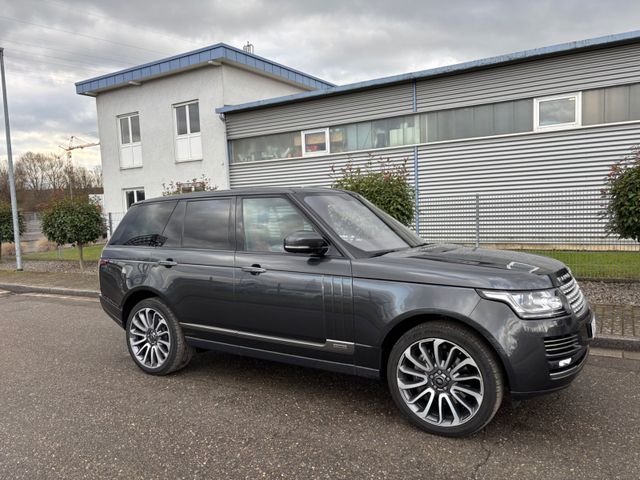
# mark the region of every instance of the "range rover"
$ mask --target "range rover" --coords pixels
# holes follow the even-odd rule
[[[448,436],[468,435],[484,427],[495,415],[506,393],[516,400],[567,388],[585,364],[596,321],[570,269],[555,259],[520,253],[424,242],[412,231],[355,193],[321,188],[275,188],[201,192],[148,200],[132,205],[105,248],[100,261],[101,305],[125,332],[126,343],[134,363],[147,374],[166,375],[186,366],[195,352],[209,349],[385,380],[397,406],[410,422],[430,433]]]

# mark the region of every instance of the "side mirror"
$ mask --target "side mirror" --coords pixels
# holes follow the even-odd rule
[[[297,231],[287,236],[284,240],[284,251],[291,253],[296,253],[322,256],[327,253],[329,246],[328,242],[319,234],[317,232],[309,231]]]

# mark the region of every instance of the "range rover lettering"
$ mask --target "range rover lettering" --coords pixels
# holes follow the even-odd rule
[[[280,188],[204,192],[146,200],[131,207],[103,251],[100,266],[101,305],[125,332],[127,347],[136,365],[149,374],[165,375],[186,366],[196,350],[210,349],[385,380],[398,409],[415,425],[431,433],[458,437],[478,431],[492,419],[506,393],[517,400],[566,388],[585,365],[596,321],[575,279],[565,265],[553,259],[521,253],[429,243],[354,192],[317,188]]]

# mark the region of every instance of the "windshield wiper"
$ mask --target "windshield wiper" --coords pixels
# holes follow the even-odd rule
[[[370,258],[382,256],[387,254],[390,253],[398,251],[403,250],[403,248],[397,248],[395,249],[390,249],[378,251],[370,255]]]

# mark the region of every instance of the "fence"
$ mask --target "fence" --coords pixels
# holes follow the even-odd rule
[[[640,243],[606,235],[604,211],[606,201],[599,190],[582,190],[546,192],[527,192],[500,194],[475,194],[451,196],[429,196],[428,192],[420,192],[419,214],[417,223],[420,236],[429,242],[448,243],[526,251],[555,257],[567,264],[578,278],[640,280]],[[125,214],[113,212],[106,215],[106,223],[110,236]]]

